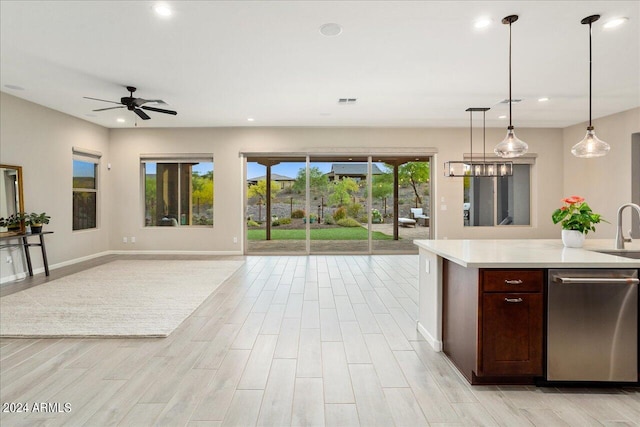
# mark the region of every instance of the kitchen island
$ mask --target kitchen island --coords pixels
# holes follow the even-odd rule
[[[640,269],[640,260],[597,252],[597,250],[614,250],[614,240],[588,239],[582,249],[564,248],[561,240],[417,240],[413,242],[419,247],[419,304],[418,329],[421,334],[436,351],[444,351],[462,373],[471,383],[496,382],[532,383],[533,379],[542,375],[544,352],[543,344],[546,282],[548,269]],[[640,243],[626,244],[626,250],[640,250]]]

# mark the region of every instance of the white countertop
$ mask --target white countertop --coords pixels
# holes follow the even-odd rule
[[[465,267],[484,268],[640,268],[640,260],[595,252],[593,250],[614,250],[616,242],[612,239],[589,239],[585,240],[584,248],[564,248],[561,240],[541,239],[516,239],[512,240],[414,240],[414,244],[423,249],[433,253]],[[625,243],[625,249],[640,251],[640,242]]]

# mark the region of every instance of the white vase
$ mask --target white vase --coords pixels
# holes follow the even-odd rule
[[[585,238],[585,234],[577,230],[568,230],[562,229],[562,241],[565,247],[574,248],[579,248],[583,247],[584,242]]]

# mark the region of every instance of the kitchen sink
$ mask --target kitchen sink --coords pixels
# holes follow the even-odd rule
[[[612,250],[596,250],[595,252],[619,256],[627,258],[636,259],[640,259],[640,250],[610,249]]]

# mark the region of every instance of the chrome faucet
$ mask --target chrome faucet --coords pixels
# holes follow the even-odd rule
[[[619,207],[617,215],[617,221],[616,244],[616,249],[624,249],[624,242],[632,242],[631,234],[628,239],[624,237],[622,229],[622,213],[626,207],[631,207],[635,209],[640,217],[640,206],[636,204],[632,203],[626,203]]]

